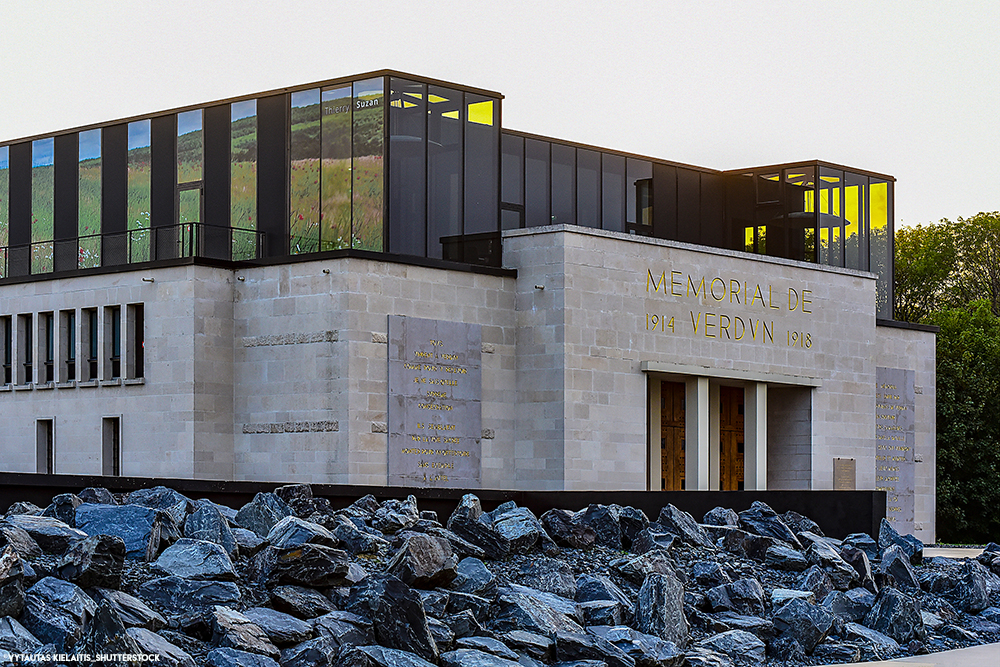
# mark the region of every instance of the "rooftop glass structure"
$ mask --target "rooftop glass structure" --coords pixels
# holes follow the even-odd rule
[[[93,272],[136,264],[185,261],[272,262],[325,253],[376,255],[400,260],[502,266],[502,230],[556,224],[578,225],[877,273],[877,315],[892,317],[893,177],[816,161],[725,171],[714,170],[501,129],[501,94],[391,71],[380,71],[0,143],[0,281],[38,280],[74,272]]]

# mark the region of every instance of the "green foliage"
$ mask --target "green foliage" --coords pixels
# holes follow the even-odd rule
[[[895,316],[898,321],[919,322],[938,309],[950,299],[949,289],[957,267],[957,254],[954,235],[948,225],[932,225],[900,228],[895,234]]]
[[[959,255],[958,280],[956,285],[958,297],[966,303],[978,299],[985,299],[989,304],[993,314],[1000,317],[1000,210],[989,213],[980,213],[968,219],[959,218],[953,226]]]
[[[1000,396],[1000,317],[994,314],[988,301],[980,300],[961,308],[954,308],[933,313],[927,320],[941,327],[937,340],[937,526],[939,541],[954,543],[981,543],[996,539],[1000,534],[1000,514],[996,510],[1000,502]]]

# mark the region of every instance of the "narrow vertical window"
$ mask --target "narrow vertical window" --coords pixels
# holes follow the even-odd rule
[[[869,185],[868,214],[870,222],[870,271],[877,274],[876,293],[876,312],[878,317],[892,319],[892,269],[891,265],[893,224],[892,223],[892,199],[891,182],[871,176]]]
[[[122,347],[121,330],[121,306],[116,306],[104,307],[105,318],[106,373],[105,377],[112,380],[121,378],[121,351]]]
[[[78,220],[79,250],[78,268],[91,268],[101,266],[101,247],[102,173],[101,128],[79,133],[79,146],[78,183],[79,197]]]
[[[148,261],[150,257],[151,191],[151,125],[148,119],[128,123],[127,184],[127,219],[128,241],[128,259],[130,263]]]
[[[543,226],[550,224],[550,191],[549,142],[532,139],[525,139],[524,151],[525,209],[525,223],[527,227]]]
[[[177,114],[176,162],[177,180],[177,200],[176,204],[178,228],[178,250],[182,257],[194,255],[196,241],[195,224],[202,221],[204,154],[203,111],[199,109]]]
[[[502,148],[501,223],[502,229],[516,229],[523,226],[524,208],[524,139],[513,135],[502,134]]]
[[[353,204],[352,247],[366,250],[383,251],[383,206],[384,104],[384,77],[353,82],[353,133],[352,162]]]
[[[465,92],[466,114],[464,156],[465,162],[465,210],[464,235],[498,232],[499,166],[498,146],[500,129],[499,116],[500,101]],[[470,255],[467,251],[465,261],[477,261],[479,255]]]
[[[50,419],[40,419],[36,421],[36,472],[44,474],[55,474],[54,432],[54,420]]]
[[[576,224],[575,204],[576,200],[576,148],[559,144],[552,144],[551,149],[551,224]]]
[[[320,89],[312,89],[291,94],[290,167],[289,185],[290,199],[290,221],[289,226],[291,254],[317,252],[319,247],[320,205]]]
[[[54,207],[54,138],[47,138],[32,141],[31,199],[31,273],[35,274],[53,271]]]
[[[232,259],[237,260],[253,259],[257,256],[256,237],[255,231],[257,227],[257,152],[258,148],[257,125],[257,100],[247,100],[231,104],[230,143],[230,154],[231,158],[230,175],[231,190],[230,201],[230,223],[233,230]]]
[[[61,382],[67,382],[76,381],[76,314],[74,310],[64,310],[60,314],[61,364]]]
[[[594,228],[600,228],[601,224],[601,157],[599,152],[581,149],[577,149],[577,191],[576,208],[577,224]]]
[[[18,315],[18,353],[17,384],[23,385],[32,383],[34,381],[33,376],[33,316],[29,314]]]
[[[102,422],[102,474],[108,476],[121,476],[121,416],[114,417],[103,417]]]
[[[7,261],[7,249],[9,242],[9,148],[5,146],[0,148],[0,279],[6,278],[8,274]]]
[[[427,226],[428,230],[427,253],[428,257],[462,260],[460,238],[463,227],[463,145],[464,109],[463,94],[459,91],[429,85],[428,89],[427,142]]]
[[[625,231],[625,157],[604,153],[602,157],[602,228],[606,230],[621,232]]]
[[[93,381],[98,379],[98,353],[99,349],[98,328],[98,313],[97,308],[82,310],[81,345],[85,360],[80,376],[81,381]]]
[[[130,304],[127,308],[127,332],[129,339],[129,357],[126,370],[126,378],[144,378],[144,304]]]
[[[13,379],[12,374],[13,352],[12,345],[13,341],[11,316],[5,316],[0,319],[0,328],[2,328],[3,346],[3,384],[8,385],[12,384]]]
[[[42,362],[42,366],[43,376],[42,381],[48,383],[54,382],[55,376],[55,367],[54,363],[55,347],[55,329],[54,314],[50,312],[40,314],[40,355]]]
[[[321,226],[320,237],[320,250],[331,250],[351,247],[351,207],[352,185],[351,155],[352,90],[350,86],[323,89],[321,94],[322,174],[321,189],[322,205],[320,215]]]

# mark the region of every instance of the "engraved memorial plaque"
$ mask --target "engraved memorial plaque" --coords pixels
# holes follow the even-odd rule
[[[856,461],[852,458],[833,458],[833,486],[834,490],[856,490]]]
[[[886,517],[897,531],[904,534],[912,533],[914,528],[915,466],[914,456],[915,440],[915,409],[914,371],[910,370],[876,367],[875,418],[875,489],[887,491]]]
[[[399,486],[478,488],[481,484],[481,446],[482,428],[481,405],[481,329],[479,325],[389,315],[388,388],[388,485]]]

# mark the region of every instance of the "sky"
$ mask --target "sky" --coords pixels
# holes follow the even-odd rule
[[[503,127],[717,169],[728,169],[818,159],[894,176],[896,224],[926,223],[1000,210],[1000,4],[997,0],[768,2],[742,1],[579,2],[507,0],[495,3],[343,0],[225,1],[0,0],[0,40],[4,54],[0,84],[0,142],[183,106],[387,68],[503,93]]]

